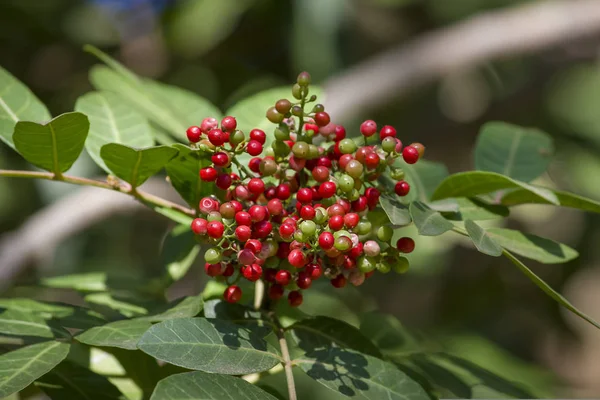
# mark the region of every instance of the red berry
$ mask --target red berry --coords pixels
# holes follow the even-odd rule
[[[211,157],[212,162],[217,166],[223,167],[229,163],[229,159],[228,155],[224,152],[218,152],[214,154]]]
[[[372,120],[367,120],[362,123],[360,127],[360,131],[364,136],[369,137],[376,133],[377,129],[377,124]]]
[[[215,118],[209,117],[205,118],[204,118],[201,124],[200,128],[202,132],[207,133],[211,130],[218,127],[218,122]]]
[[[257,178],[251,178],[247,185],[248,189],[251,193],[258,194],[260,194],[264,192],[265,186],[264,182],[261,179]]]
[[[304,271],[298,274],[298,277],[296,281],[297,286],[301,289],[308,289],[311,285],[312,281],[308,273]]]
[[[256,140],[250,140],[247,145],[246,151],[251,155],[253,156],[257,156],[262,153],[263,149],[263,145],[258,141]]]
[[[224,232],[224,225],[219,221],[212,221],[208,223],[207,228],[207,232],[209,236],[213,238],[218,239],[222,237]]]
[[[257,222],[254,226],[254,233],[256,237],[261,238],[265,238],[271,233],[273,228],[271,222],[262,220],[264,221]]]
[[[193,220],[191,224],[191,228],[194,233],[198,235],[203,235],[207,233],[208,220],[201,218],[197,218]]]
[[[225,141],[225,136],[223,132],[219,129],[212,129],[208,134],[208,138],[211,143],[216,146],[218,146],[222,145]]]
[[[415,246],[415,243],[413,239],[408,237],[403,237],[399,239],[398,240],[396,245],[399,251],[403,253],[410,253],[414,250]]]
[[[303,301],[303,297],[301,293],[298,291],[291,291],[288,295],[288,303],[293,307],[297,307],[301,305]]]
[[[340,141],[346,137],[346,131],[344,127],[340,125],[337,125],[335,128],[335,141],[339,142]]]
[[[215,211],[219,210],[219,202],[209,197],[205,197],[200,200],[199,204],[199,208],[201,212],[207,214],[211,212],[211,211]]]
[[[252,233],[250,227],[245,225],[240,225],[235,229],[235,233],[236,237],[240,242],[244,242],[249,240],[251,236]]]
[[[280,199],[271,199],[267,204],[267,208],[270,215],[277,216],[282,214],[283,212],[283,205]]]
[[[334,237],[332,233],[330,232],[322,232],[319,236],[319,245],[322,249],[327,250],[332,248],[334,244]]]
[[[306,205],[304,205],[300,210],[300,217],[306,220],[313,220],[316,214],[315,210],[312,206]]]
[[[337,231],[343,228],[344,224],[344,219],[345,218],[340,215],[336,215],[336,216],[331,217],[329,221],[329,226],[332,230]]]
[[[207,167],[200,170],[200,176],[203,181],[211,182],[216,180],[218,173],[216,169],[211,167]]]
[[[260,173],[260,164],[262,160],[258,157],[253,157],[248,163],[250,170],[256,173]]]
[[[232,180],[231,176],[228,174],[219,174],[215,182],[217,187],[223,190],[227,189],[231,186]]]
[[[338,162],[341,169],[345,170],[349,162],[355,158],[350,154],[345,154],[341,156]]]
[[[346,212],[344,208],[341,204],[336,203],[327,208],[327,214],[330,218],[331,217],[338,215],[342,215],[343,216]]]
[[[263,276],[264,280],[271,283],[275,283],[275,277],[278,271],[279,270],[277,270],[273,268],[268,268],[263,271]]]
[[[403,149],[402,153],[404,161],[409,164],[413,164],[417,162],[419,158],[419,153],[418,149],[412,146],[408,146]]]
[[[241,211],[236,213],[235,218],[237,224],[240,225],[250,226],[252,221],[252,217],[251,216],[248,212],[244,211]]]
[[[320,127],[328,125],[330,122],[330,117],[328,113],[324,112],[317,112],[314,117],[315,123]]]
[[[395,128],[394,127],[389,125],[385,125],[380,131],[380,139],[382,140],[387,137],[395,137],[397,133]]]
[[[316,166],[312,171],[312,175],[314,179],[318,182],[324,182],[328,180],[329,178],[330,172],[329,174],[329,169],[323,166]]]
[[[222,274],[222,276],[227,277],[232,276],[234,272],[234,269],[233,264],[229,263],[226,267]]]
[[[308,264],[305,269],[305,271],[311,279],[311,280],[315,280],[319,278],[322,274],[322,268],[320,265],[316,264]]]
[[[340,274],[338,275],[330,281],[333,286],[337,288],[341,288],[345,286],[347,281],[343,274]]]
[[[337,189],[336,184],[333,182],[329,181],[321,184],[319,188],[319,193],[322,198],[328,198],[332,197],[335,193]]]
[[[365,163],[368,169],[376,169],[379,164],[381,159],[380,158],[378,154],[374,152],[370,153],[365,156]]]
[[[242,290],[237,286],[236,285],[232,285],[225,289],[224,295],[224,299],[228,302],[230,303],[234,303],[238,302],[241,298],[242,294]]]
[[[291,274],[289,271],[285,270],[279,270],[276,275],[275,277],[275,281],[279,284],[283,286],[287,286],[290,282],[291,280]]]
[[[348,256],[352,258],[357,258],[363,254],[363,245],[360,241],[357,245],[350,249],[349,253],[348,251]]]
[[[251,130],[249,135],[251,140],[255,140],[264,145],[266,141],[266,135],[264,131],[260,129],[255,129]]]
[[[296,199],[301,203],[308,203],[312,202],[313,198],[312,194],[312,190],[308,188],[302,188],[300,189],[299,189],[296,195]]]
[[[290,239],[294,233],[296,229],[294,225],[288,224],[282,224],[279,228],[279,233],[282,238],[286,239]]]
[[[357,226],[360,218],[358,214],[354,213],[348,213],[343,217],[344,219],[344,224],[347,228],[351,229]]]
[[[311,130],[316,134],[319,133],[319,126],[315,124],[307,123],[304,126],[304,131],[307,132]]]
[[[202,133],[200,127],[196,126],[190,126],[186,131],[187,136],[188,140],[192,143],[196,143],[200,141],[201,133]]]
[[[270,299],[274,300],[278,300],[280,298],[284,295],[284,287],[278,284],[274,284],[270,286],[268,294]]]
[[[394,189],[395,189],[395,193],[399,196],[405,196],[409,193],[410,189],[410,185],[405,181],[400,181],[398,182],[397,182]]]
[[[293,266],[297,268],[301,268],[305,266],[308,260],[306,256],[301,250],[297,249],[293,250],[292,250],[288,256],[288,262]]]
[[[248,280],[253,282],[259,280],[262,275],[262,268],[260,265],[256,264],[252,264],[244,267],[242,271],[243,276]]]
[[[259,253],[262,249],[262,245],[261,242],[255,239],[249,239],[244,245],[244,249],[250,249],[255,255]]]
[[[258,205],[254,205],[249,208],[248,212],[250,215],[253,222],[257,222],[262,221],[267,217],[267,212],[264,206]]]
[[[236,119],[234,117],[230,116],[226,116],[226,117],[222,119],[221,124],[222,129],[225,131],[230,132],[236,129],[237,125]]]
[[[205,264],[204,268],[207,275],[213,277],[221,275],[222,271],[221,265],[220,263],[216,264],[212,264],[206,263]]]
[[[228,203],[232,204],[236,213],[241,211],[243,210],[243,206],[242,205],[239,201],[235,200],[232,200]]]
[[[290,198],[291,194],[291,189],[289,185],[287,184],[280,184],[277,188],[277,197],[281,200],[286,200]]]

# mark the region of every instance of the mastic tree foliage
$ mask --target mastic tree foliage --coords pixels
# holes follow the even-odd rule
[[[37,178],[116,191],[134,198],[176,223],[162,247],[163,277],[112,290],[101,274],[62,276],[42,280],[41,286],[79,290],[87,304],[80,306],[21,298],[0,299],[0,332],[5,342],[0,360],[0,397],[39,390],[54,399],[297,399],[294,380],[302,375],[331,390],[330,396],[370,399],[407,399],[492,397],[531,398],[535,395],[478,365],[446,352],[406,330],[396,318],[376,312],[365,314],[353,323],[297,308],[310,296],[317,296],[327,287],[342,290],[362,285],[372,274],[389,274],[390,280],[402,280],[416,243],[408,236],[393,241],[395,230],[414,223],[420,236],[460,235],[471,241],[474,249],[489,256],[505,258],[555,301],[596,327],[600,325],[571,304],[525,265],[522,258],[555,265],[577,258],[577,251],[553,240],[510,229],[483,227],[480,221],[506,218],[515,205],[534,204],[573,208],[600,214],[600,203],[574,194],[530,184],[546,170],[554,151],[552,139],[542,131],[493,121],[482,126],[474,153],[475,170],[450,175],[444,166],[427,160],[422,143],[404,143],[397,129],[368,120],[355,127],[336,125],[327,112],[319,88],[312,85],[310,75],[303,71],[292,86],[272,89],[238,102],[225,113],[189,91],[139,77],[99,50],[88,47],[105,64],[92,67],[89,78],[96,90],[77,99],[74,111],[53,118],[33,93],[6,71],[0,68],[0,138],[38,170],[0,170],[0,176],[6,178]],[[201,294],[167,303],[165,290],[184,275],[198,257],[204,257],[206,274],[214,278]],[[168,181],[189,206],[182,206],[144,192],[139,186],[164,170]],[[107,174],[106,180],[92,180],[67,174],[84,149]],[[87,364],[85,354],[100,354],[112,361],[101,368]],[[287,388],[275,388],[265,382],[277,373],[285,377]]]

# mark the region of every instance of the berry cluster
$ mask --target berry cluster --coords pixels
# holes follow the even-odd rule
[[[248,137],[240,130],[234,117],[227,116],[219,123],[215,118],[205,118],[199,126],[191,126],[186,133],[191,145],[210,154],[212,165],[200,170],[201,180],[215,184],[221,191],[218,196],[202,198],[199,205],[201,216],[192,221],[192,229],[201,241],[213,245],[205,253],[205,270],[208,275],[225,279],[228,285],[223,297],[230,302],[238,302],[243,292],[236,284],[240,279],[265,281],[269,298],[276,301],[287,293],[288,304],[298,307],[303,301],[302,290],[308,289],[314,280],[324,277],[337,289],[349,283],[359,286],[377,270],[384,273],[394,269],[401,274],[408,269],[408,260],[401,254],[413,252],[415,244],[411,238],[404,237],[392,244],[393,229],[389,226],[373,226],[368,214],[379,207],[380,194],[386,189],[379,182],[379,177],[386,172],[396,183],[392,188],[397,196],[406,196],[411,189],[401,168],[394,167],[394,162],[401,156],[407,164],[415,164],[423,154],[424,146],[419,143],[403,146],[394,127],[387,125],[379,129],[373,120],[364,121],[359,128],[363,138],[347,138],[344,126],[332,124],[322,104],[316,104],[307,112],[308,104],[316,101],[316,96],[309,97],[310,74],[302,72],[291,90],[295,101],[281,99],[266,111],[266,118],[275,125],[272,139],[267,143],[267,134],[259,129],[250,130]],[[231,172],[232,165],[236,166],[238,174]]]

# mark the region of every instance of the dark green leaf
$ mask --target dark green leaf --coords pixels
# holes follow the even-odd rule
[[[25,336],[51,338],[55,337],[70,338],[70,334],[64,329],[56,324],[55,321],[47,321],[41,316],[33,313],[25,312],[13,309],[8,309],[0,312],[0,333],[17,336]]]
[[[204,317],[212,319],[226,320],[234,324],[248,326],[252,329],[254,333],[260,337],[264,337],[271,333],[273,329],[273,324],[269,321],[265,320],[260,312],[246,306],[239,304],[232,304],[222,300],[217,299],[209,300],[204,303]]]
[[[178,226],[168,233],[164,240],[162,249],[161,258],[162,264],[171,281],[177,281],[183,278],[196,259],[200,251],[200,245],[196,241],[194,233],[190,230],[190,224]]]
[[[15,147],[12,136],[14,131],[15,125],[20,121],[32,121],[40,123],[44,123],[51,119],[49,112],[43,103],[21,82],[0,66],[0,87],[2,90],[0,93],[0,139],[14,149]]]
[[[411,191],[417,195],[412,199],[407,200],[419,200],[427,204],[430,200],[432,195],[436,188],[449,174],[447,167],[443,164],[420,159],[419,163],[411,165],[400,161],[401,165],[399,165],[405,172],[406,176],[405,180],[411,185]]]
[[[423,354],[416,354],[411,357],[411,361],[425,374],[430,382],[437,387],[447,390],[454,396],[458,398],[472,398],[472,391],[470,385],[463,380],[455,373],[435,363]]]
[[[391,196],[385,195],[380,196],[380,204],[383,209],[388,217],[392,225],[399,226],[403,226],[408,225],[412,221],[409,212],[408,208],[403,204],[399,202],[397,198]]]
[[[49,341],[28,346],[4,354],[0,356],[0,399],[25,388],[34,381],[48,372],[65,359],[69,352],[70,344],[56,341]]]
[[[447,221],[439,212],[433,210],[423,203],[415,201],[411,203],[409,208],[411,217],[417,228],[420,235],[425,236],[435,236],[440,235],[452,229],[454,226],[451,222]]]
[[[203,307],[203,303],[201,295],[193,296],[178,299],[157,310],[153,310],[153,315],[137,318],[137,320],[144,320],[152,322],[159,322],[171,319],[184,318],[188,318],[193,317],[199,314]]]
[[[95,373],[86,368],[67,361],[64,361],[48,373],[37,380],[34,384],[47,394],[52,399],[105,400],[113,400],[125,399],[124,395],[105,377]]]
[[[138,348],[150,355],[161,360],[183,367],[207,372],[238,375],[264,371],[270,369],[281,361],[276,350],[250,329],[221,320],[210,320],[203,318],[169,320],[155,325],[146,332],[138,344]]]
[[[553,191],[554,195],[558,198],[559,205],[565,207],[569,207],[591,212],[600,213],[600,202],[567,192],[559,191]],[[543,197],[526,190],[518,189],[513,191],[512,191],[503,196],[501,203],[507,206],[512,206],[524,204],[554,204]]]
[[[509,215],[509,210],[506,206],[488,204],[476,198],[458,198],[456,200],[458,207],[457,212],[444,213],[444,218],[454,221],[464,221],[469,219],[475,221],[495,219],[506,217]]]
[[[318,316],[309,319],[305,319],[298,322],[288,328],[292,333],[298,345],[306,351],[319,347],[336,346],[353,350],[376,357],[381,357],[381,353],[373,343],[356,328],[342,321],[332,318],[322,316]]]
[[[466,231],[476,247],[480,252],[491,256],[498,257],[502,255],[502,248],[495,240],[491,238],[489,233],[481,227],[471,220],[466,220],[465,225]]]
[[[141,320],[124,320],[114,322],[101,326],[90,329],[80,334],[75,337],[79,342],[94,346],[105,347],[116,347],[131,350],[135,350],[139,340],[146,331],[152,326],[149,321]]]
[[[90,122],[90,131],[85,146],[92,159],[107,172],[110,173],[100,154],[103,146],[109,143],[117,143],[137,148],[146,148],[154,145],[154,141],[150,127],[146,119],[136,111],[130,107],[128,103],[115,93],[105,92],[91,92],[79,98],[74,109],[87,115]]]
[[[429,400],[428,396],[421,386],[392,364],[373,357],[345,349],[334,347],[318,348],[306,353],[303,358],[292,361],[301,368],[312,378],[323,385],[333,390],[349,397],[360,396],[360,398],[378,400],[382,399],[397,400]]]
[[[360,315],[360,331],[374,343],[381,351],[385,355],[391,357],[404,355],[420,349],[420,345],[413,336],[401,323],[396,317],[390,315],[377,312],[371,312]]]
[[[38,167],[59,175],[68,170],[77,159],[83,149],[89,130],[89,122],[87,117],[80,113],[72,112],[63,114],[42,125],[32,122],[21,121],[16,124],[13,136],[15,148],[27,161]]]
[[[175,148],[167,146],[160,146],[143,149],[135,149],[121,144],[111,143],[103,146],[100,153],[107,167],[118,177],[131,184],[134,188],[144,183],[150,177],[157,173],[172,159],[176,156],[178,152]]]
[[[177,144],[172,146],[179,150],[179,154],[166,165],[166,170],[173,186],[187,203],[196,210],[199,204],[200,199],[215,192],[215,185],[212,183],[204,182],[200,179],[199,170],[212,164],[209,155],[198,150],[193,150],[183,145]]]
[[[264,391],[240,378],[230,376],[206,373],[198,371],[172,375],[160,381],[152,395],[151,400],[220,400],[224,399],[249,400],[275,400],[277,399]]]
[[[432,199],[436,200],[454,197],[471,197],[501,190],[519,188],[535,194],[546,200],[551,204],[559,205],[557,197],[551,190],[527,184],[496,173],[479,171],[473,171],[454,174],[445,179],[438,187],[433,194]]]
[[[562,263],[569,261],[578,257],[577,251],[565,245],[552,240],[510,229],[496,228],[489,228],[487,231],[489,237],[499,245],[512,252],[522,256],[528,258],[547,264]]]
[[[504,251],[504,255],[524,273],[527,277],[550,297],[569,310],[596,327],[600,329],[600,325],[590,317],[582,312],[574,306],[565,298],[557,292],[555,291],[545,282],[519,260],[508,251]]]
[[[549,135],[537,129],[525,128],[503,122],[494,121],[484,124],[480,131],[475,151],[475,167],[479,170],[494,172],[525,182],[529,182],[538,177],[546,170],[554,151],[552,139]]]

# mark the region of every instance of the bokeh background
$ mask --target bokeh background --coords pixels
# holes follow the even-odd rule
[[[0,64],[31,88],[55,115],[72,110],[77,97],[92,89],[86,73],[98,61],[81,49],[86,42],[102,48],[139,74],[192,90],[225,110],[240,99],[267,88],[292,83],[300,70],[310,70],[314,82],[332,90],[324,105],[331,106],[334,120],[356,134],[358,123],[366,117],[396,126],[403,141],[426,143],[427,159],[446,163],[451,173],[472,168],[472,151],[479,128],[486,121],[501,120],[542,129],[554,137],[557,155],[539,183],[600,199],[600,18],[590,18],[590,11],[600,12],[591,1],[443,0],[0,0]],[[485,257],[465,242],[450,235],[419,240],[408,275],[374,277],[356,291],[349,290],[339,300],[314,304],[335,315],[378,309],[396,315],[403,324],[439,346],[480,364],[508,379],[520,381],[541,397],[600,397],[600,333],[558,307],[505,259]],[[62,274],[101,272],[126,285],[160,273],[160,243],[171,226],[168,221],[128,202],[106,209],[102,200],[63,184],[4,179],[0,181],[0,285],[3,295],[35,296],[53,300],[80,301],[74,293],[30,289],[37,280]],[[567,209],[523,206],[513,209],[508,225],[563,242],[580,251],[580,258],[564,265],[539,265],[529,262],[532,269],[589,315],[600,320],[600,217]],[[568,31],[544,42],[537,35],[531,46],[520,49],[514,44],[486,56],[469,59],[469,53],[512,34],[526,43],[548,17],[551,32],[563,18]],[[171,289],[170,297],[199,293],[205,283],[199,261],[184,280]],[[0,168],[27,169],[26,161],[0,143]],[[404,74],[407,67],[414,68],[410,87],[390,83],[388,90],[379,93],[382,78]],[[102,173],[88,157],[81,157],[70,174],[94,177]],[[573,14],[545,15],[541,10],[569,3]],[[424,55],[418,51],[432,39],[450,44]],[[502,20],[521,12],[531,14],[530,25],[514,23]],[[163,182],[155,182],[153,190],[171,197]],[[577,12],[585,14],[589,25],[574,23]],[[479,31],[459,30],[475,21]],[[462,65],[447,61],[467,59]]]

